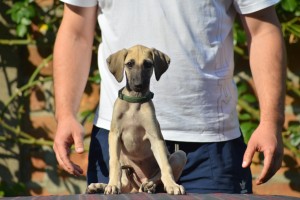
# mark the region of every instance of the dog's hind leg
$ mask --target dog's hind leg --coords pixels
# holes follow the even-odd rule
[[[170,155],[169,160],[169,162],[171,166],[173,173],[173,174],[175,181],[178,181],[179,177],[180,177],[185,165],[187,160],[186,155],[187,154],[183,151],[179,150]]]
[[[178,150],[169,156],[168,160],[172,169],[174,180],[177,182],[183,170],[187,160],[185,152]],[[160,169],[157,174],[153,177],[147,181],[142,183],[140,187],[139,192],[145,192],[149,193],[162,192],[164,191],[164,188],[162,184],[161,178],[161,174]]]

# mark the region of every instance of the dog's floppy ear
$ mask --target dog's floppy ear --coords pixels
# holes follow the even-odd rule
[[[158,81],[163,73],[167,70],[170,63],[170,58],[165,54],[160,51],[153,48],[152,50],[154,65],[155,76],[157,81]]]
[[[127,49],[123,49],[119,51],[110,55],[106,60],[108,67],[110,71],[115,77],[118,82],[121,82],[123,78],[124,66],[124,64],[125,58],[128,52]]]

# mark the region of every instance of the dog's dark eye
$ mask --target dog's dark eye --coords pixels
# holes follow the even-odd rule
[[[147,68],[151,68],[153,65],[154,64],[150,61],[146,60],[144,62],[144,67]]]
[[[125,64],[127,66],[125,67],[132,68],[134,64],[134,61],[130,60],[132,61],[130,61]]]

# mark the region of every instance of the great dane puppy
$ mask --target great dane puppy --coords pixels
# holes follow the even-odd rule
[[[170,155],[166,147],[155,112],[154,106],[152,101],[153,93],[149,90],[150,80],[154,70],[157,81],[168,68],[171,59],[165,54],[155,49],[151,49],[140,45],[136,45],[128,49],[124,49],[117,52],[108,57],[107,62],[110,71],[115,77],[118,82],[122,81],[125,69],[126,81],[126,86],[119,91],[118,97],[114,105],[111,127],[109,134],[109,184],[97,183],[93,183],[88,186],[87,193],[100,193],[111,194],[141,192],[155,193],[156,187],[164,189],[169,194],[185,194],[184,187],[175,183],[181,174],[186,162],[186,154],[180,150]]]

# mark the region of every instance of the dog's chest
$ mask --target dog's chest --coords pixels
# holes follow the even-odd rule
[[[117,123],[122,130],[125,130],[139,128],[143,126],[143,120],[144,116],[143,112],[142,105],[137,103],[135,104],[130,104],[126,103],[129,105],[123,107],[120,110],[117,115]]]
[[[141,155],[145,156],[149,154],[150,144],[147,138],[147,134],[145,125],[146,119],[148,114],[142,104],[132,104],[118,114],[117,121],[119,131],[120,129],[121,137],[122,147],[125,154],[135,156]]]

